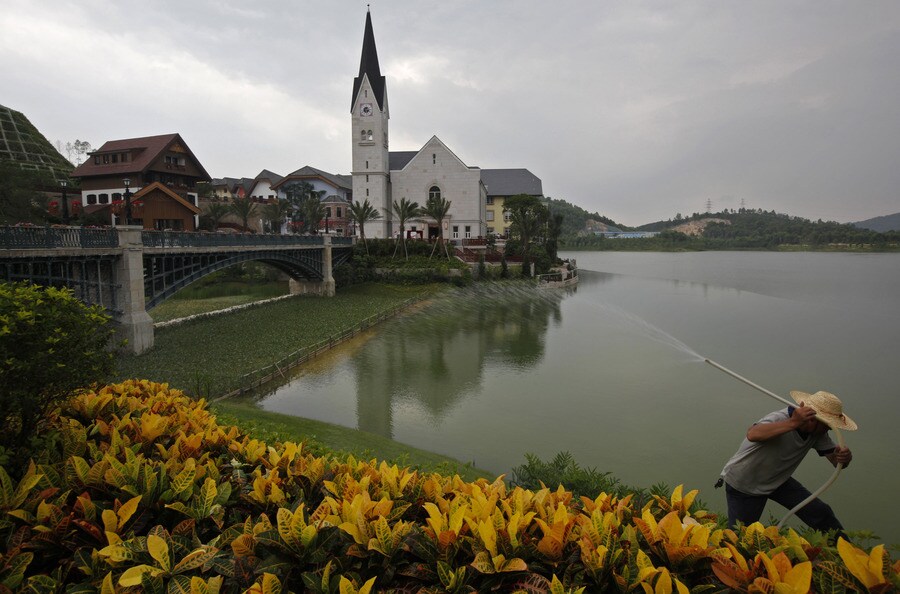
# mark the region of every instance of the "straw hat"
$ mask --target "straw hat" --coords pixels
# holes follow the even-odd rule
[[[801,391],[791,391],[789,395],[799,404],[812,408],[816,411],[817,419],[832,428],[852,431],[858,428],[856,423],[843,413],[842,404],[841,400],[835,395],[825,391],[819,391],[813,394],[809,394]]]

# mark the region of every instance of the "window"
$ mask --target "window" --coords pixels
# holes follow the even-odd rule
[[[471,238],[471,226],[467,225],[465,227],[465,237],[466,239]]]
[[[459,227],[455,225],[452,228],[452,238],[454,239],[458,239],[459,237]]]
[[[97,204],[97,196],[94,194],[91,194],[87,195],[87,204],[89,205],[93,205]]]
[[[369,190],[367,187],[366,191],[366,195],[368,198],[369,194]]]
[[[441,196],[441,192],[440,188],[436,186],[432,186],[429,190],[429,199],[431,199],[440,200]]]
[[[119,158],[119,155],[117,154],[113,154],[111,157],[111,162],[113,163],[117,163]]]
[[[107,154],[105,155],[103,155],[103,162],[104,164],[108,164],[109,162],[109,155]]]
[[[487,233],[489,234],[493,234],[495,231],[495,229],[496,228],[488,226],[490,227],[487,227]]]
[[[366,132],[365,130],[361,130],[360,141],[365,141],[366,139]]]
[[[494,221],[494,211],[489,210],[487,211],[486,212],[486,220],[489,221]]]
[[[368,184],[369,180],[369,176],[367,173],[366,177],[366,181]]]
[[[336,217],[338,218],[342,218],[342,209],[339,205],[337,208],[336,206]]]
[[[122,200],[122,194],[117,192],[112,194],[112,199],[113,201],[117,201]]]
[[[486,204],[488,205],[492,205],[494,204],[494,200],[493,196],[487,196],[486,199]]]
[[[504,221],[508,223],[509,222],[511,221],[511,212],[509,211],[504,211]]]
[[[368,141],[372,141],[373,139],[373,135],[372,130],[368,130],[367,133],[367,139]]]
[[[436,154],[432,154],[432,160],[433,164],[436,164]]]
[[[365,168],[368,169],[369,167],[369,162],[367,159],[365,162]]]
[[[344,232],[343,228],[336,228],[335,230],[335,234],[336,234],[339,236],[343,236]]]
[[[331,207],[326,207],[325,210],[325,214],[326,218],[331,218]]]
[[[101,164],[101,158],[99,155],[95,155],[97,156],[94,156],[94,164]]]
[[[109,197],[107,194],[103,193],[104,194],[99,194],[98,200],[99,199],[99,204],[108,204],[109,202]]]

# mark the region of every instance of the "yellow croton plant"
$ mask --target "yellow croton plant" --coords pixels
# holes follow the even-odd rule
[[[472,482],[371,460],[314,455],[301,443],[265,443],[231,426],[219,425],[205,402],[192,400],[163,384],[137,379],[81,392],[47,419],[43,440],[47,445],[36,460],[0,470],[0,592],[85,593],[146,592],[153,594],[440,592],[639,592],[660,594],[734,591],[783,594],[813,592],[889,592],[898,589],[900,568],[881,544],[867,551],[841,539],[831,548],[821,538],[815,546],[792,530],[754,524],[737,532],[723,528],[716,515],[695,509],[696,492],[676,487],[669,497],[653,496],[640,505],[634,495],[601,493],[580,498],[558,485],[534,491],[508,485],[502,478]]]

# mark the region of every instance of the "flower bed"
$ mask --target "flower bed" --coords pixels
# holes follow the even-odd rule
[[[697,492],[676,488],[669,498],[657,497],[638,510],[630,500],[602,493],[577,499],[562,487],[532,491],[508,487],[502,480],[469,482],[371,461],[316,457],[296,443],[266,444],[231,427],[218,425],[203,401],[192,401],[163,384],[135,380],[80,394],[55,414],[46,442],[59,444],[18,478],[0,468],[0,591],[118,592],[123,591],[212,593],[221,592],[471,592],[475,591],[572,592],[583,591],[718,592],[890,591],[900,585],[900,563],[893,563],[882,545],[865,552],[842,540],[836,548],[812,544],[794,532],[755,524],[739,532],[719,528],[714,516],[691,508]]]

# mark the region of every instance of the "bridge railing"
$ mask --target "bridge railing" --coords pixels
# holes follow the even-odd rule
[[[199,232],[156,231],[142,231],[143,246],[153,248],[188,247],[242,246],[273,246],[296,245],[324,245],[324,238],[319,236],[256,234],[211,233]]]
[[[114,248],[119,246],[118,232],[113,228],[55,227],[29,226],[0,226],[0,249],[44,249],[67,248]]]

